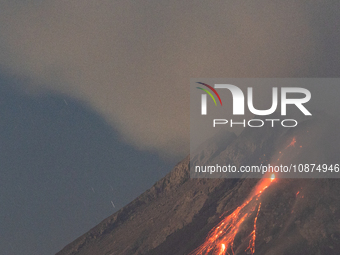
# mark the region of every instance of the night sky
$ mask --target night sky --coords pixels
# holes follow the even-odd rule
[[[12,88],[14,84],[18,84],[18,80],[0,75],[0,137],[1,143],[0,164],[1,168],[0,175],[0,240],[1,254],[25,254],[29,255],[46,254],[54,254],[70,242],[84,233],[149,188],[173,167],[175,161],[164,161],[156,155],[138,151],[120,140],[117,132],[103,120],[100,116],[84,105],[66,96],[54,94],[46,94],[38,96],[27,95]]]

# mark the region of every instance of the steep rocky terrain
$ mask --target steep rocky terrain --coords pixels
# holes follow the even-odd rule
[[[210,230],[242,204],[252,191],[260,179],[191,179],[189,172],[189,156],[181,162],[166,176],[134,201],[64,248],[56,255],[135,255],[140,254],[161,255],[178,255],[189,254],[204,242]],[[261,204],[256,223],[256,231],[255,254],[291,254],[340,254],[340,186],[339,179],[278,179],[265,190],[260,198]],[[247,129],[238,137],[229,133],[223,143],[211,141],[205,145],[205,149],[197,154],[196,160],[203,162],[222,162],[235,165],[246,164],[257,164],[264,161],[273,162],[279,150],[288,148],[292,138],[296,138],[297,143],[293,145],[282,159],[291,162],[308,159],[326,163],[338,163],[339,135],[334,123],[323,117],[301,123],[299,127],[291,130],[266,128],[260,130]],[[255,252],[247,249],[250,240],[249,233],[253,232],[255,212],[249,212],[249,217],[239,228],[233,244],[234,254],[251,254]],[[203,254],[217,254],[214,250]]]

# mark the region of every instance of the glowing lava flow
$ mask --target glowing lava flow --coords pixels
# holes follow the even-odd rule
[[[250,254],[254,254],[255,253],[255,249],[256,233],[256,225],[258,216],[260,211],[261,206],[261,202],[258,207],[258,210],[256,216],[254,220],[254,226],[253,230],[251,234],[252,238],[250,239],[248,248],[245,250],[248,251],[248,250],[252,253]]]
[[[256,215],[254,219],[254,226],[253,230],[248,237],[249,239],[249,245],[245,252],[255,253],[256,229],[257,220],[261,207],[261,203],[258,201],[262,194],[275,180],[275,174],[271,174],[270,176],[266,176],[260,180],[251,193],[244,202],[244,203],[235,209],[233,213],[223,218],[223,220],[214,228],[210,231],[204,243],[192,252],[189,255],[204,255],[208,254],[213,255],[226,255],[235,254],[234,249],[234,240],[243,222],[251,217],[257,209]],[[295,147],[297,141],[295,136],[291,141],[284,150],[285,150],[291,147]],[[284,155],[280,151],[280,156],[278,160]]]
[[[295,147],[295,143],[297,142],[295,137],[294,136],[291,142],[286,148],[286,149],[290,147]]]
[[[234,255],[234,241],[237,234],[243,222],[251,216],[257,207],[257,213],[254,220],[254,229],[250,235],[249,246],[246,251],[250,251],[253,255],[255,251],[256,228],[256,224],[259,212],[261,207],[261,203],[258,204],[258,200],[263,192],[272,184],[275,179],[275,175],[273,173],[270,178],[263,178],[256,186],[253,191],[241,206],[237,207],[233,213],[227,216],[213,229],[209,232],[208,236],[203,244],[191,253],[191,255],[195,255],[212,254],[221,255],[230,254],[229,251]],[[251,210],[246,210],[247,205],[251,206]]]

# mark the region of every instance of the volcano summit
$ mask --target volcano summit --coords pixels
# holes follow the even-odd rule
[[[340,246],[340,179],[320,178],[307,179],[303,178],[288,179],[283,176],[270,174],[265,175],[261,178],[217,178],[213,179],[199,178],[190,178],[189,168],[189,156],[177,164],[169,174],[159,181],[154,186],[128,205],[64,248],[56,255],[182,255],[186,254],[195,255],[257,254],[266,255],[334,255],[339,254]],[[246,128],[238,137],[231,133],[225,132],[222,139],[212,139],[204,144],[204,149],[197,152],[194,158],[200,165],[216,163],[228,165],[254,165],[264,162],[296,163],[307,159],[328,164],[334,164],[340,160],[338,155],[340,142],[336,121],[330,121],[326,116],[313,116],[313,120],[303,121],[297,128],[272,128],[257,130]],[[321,173],[319,177],[326,177]]]

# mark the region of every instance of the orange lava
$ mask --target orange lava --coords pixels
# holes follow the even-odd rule
[[[295,147],[296,141],[297,143],[296,137],[293,137],[292,140],[285,149],[289,148],[290,147]],[[279,153],[281,154],[277,160],[278,162],[280,160],[283,155],[284,154],[280,151]],[[302,148],[302,146],[299,147]]]
[[[225,244],[221,244],[221,250],[219,254],[219,255],[223,255],[225,251],[226,247],[225,248]]]
[[[245,201],[230,214],[226,216],[225,212],[221,217],[222,219],[220,223],[209,232],[207,237],[202,245],[190,253],[190,255],[228,255],[235,254],[234,249],[234,240],[242,225],[246,221],[254,217],[254,223],[252,232],[248,235],[249,241],[249,245],[245,251],[251,254],[255,254],[256,229],[257,221],[261,208],[261,202],[259,202],[262,194],[276,179],[275,173],[270,175],[268,175],[261,179],[250,194]],[[286,148],[294,147],[297,141],[295,136]],[[281,150],[278,160],[285,154]],[[256,209],[257,207],[257,212],[255,216],[253,216]],[[304,199],[304,196],[300,197]],[[300,193],[298,192],[296,196]]]
[[[253,254],[255,253],[255,249],[256,233],[256,228],[257,220],[261,207],[261,202],[258,207],[258,210],[256,216],[254,220],[254,227],[252,233],[250,234],[251,238],[249,242],[249,246],[248,247],[245,251],[247,252],[248,250]]]
[[[295,147],[296,139],[294,136],[291,142],[286,148],[286,149],[290,147]]]
[[[265,178],[261,179],[247,199],[245,200],[243,204],[236,208],[233,213],[227,216],[214,228],[210,231],[204,243],[190,254],[192,255],[215,254],[217,255],[234,254],[234,241],[237,234],[239,230],[241,225],[248,219],[252,216],[257,207],[257,213],[254,220],[254,230],[250,233],[249,238],[249,247],[247,248],[253,255],[255,251],[256,228],[256,224],[261,205],[258,200],[263,192],[272,184],[275,179],[275,175],[273,173],[270,178]]]

